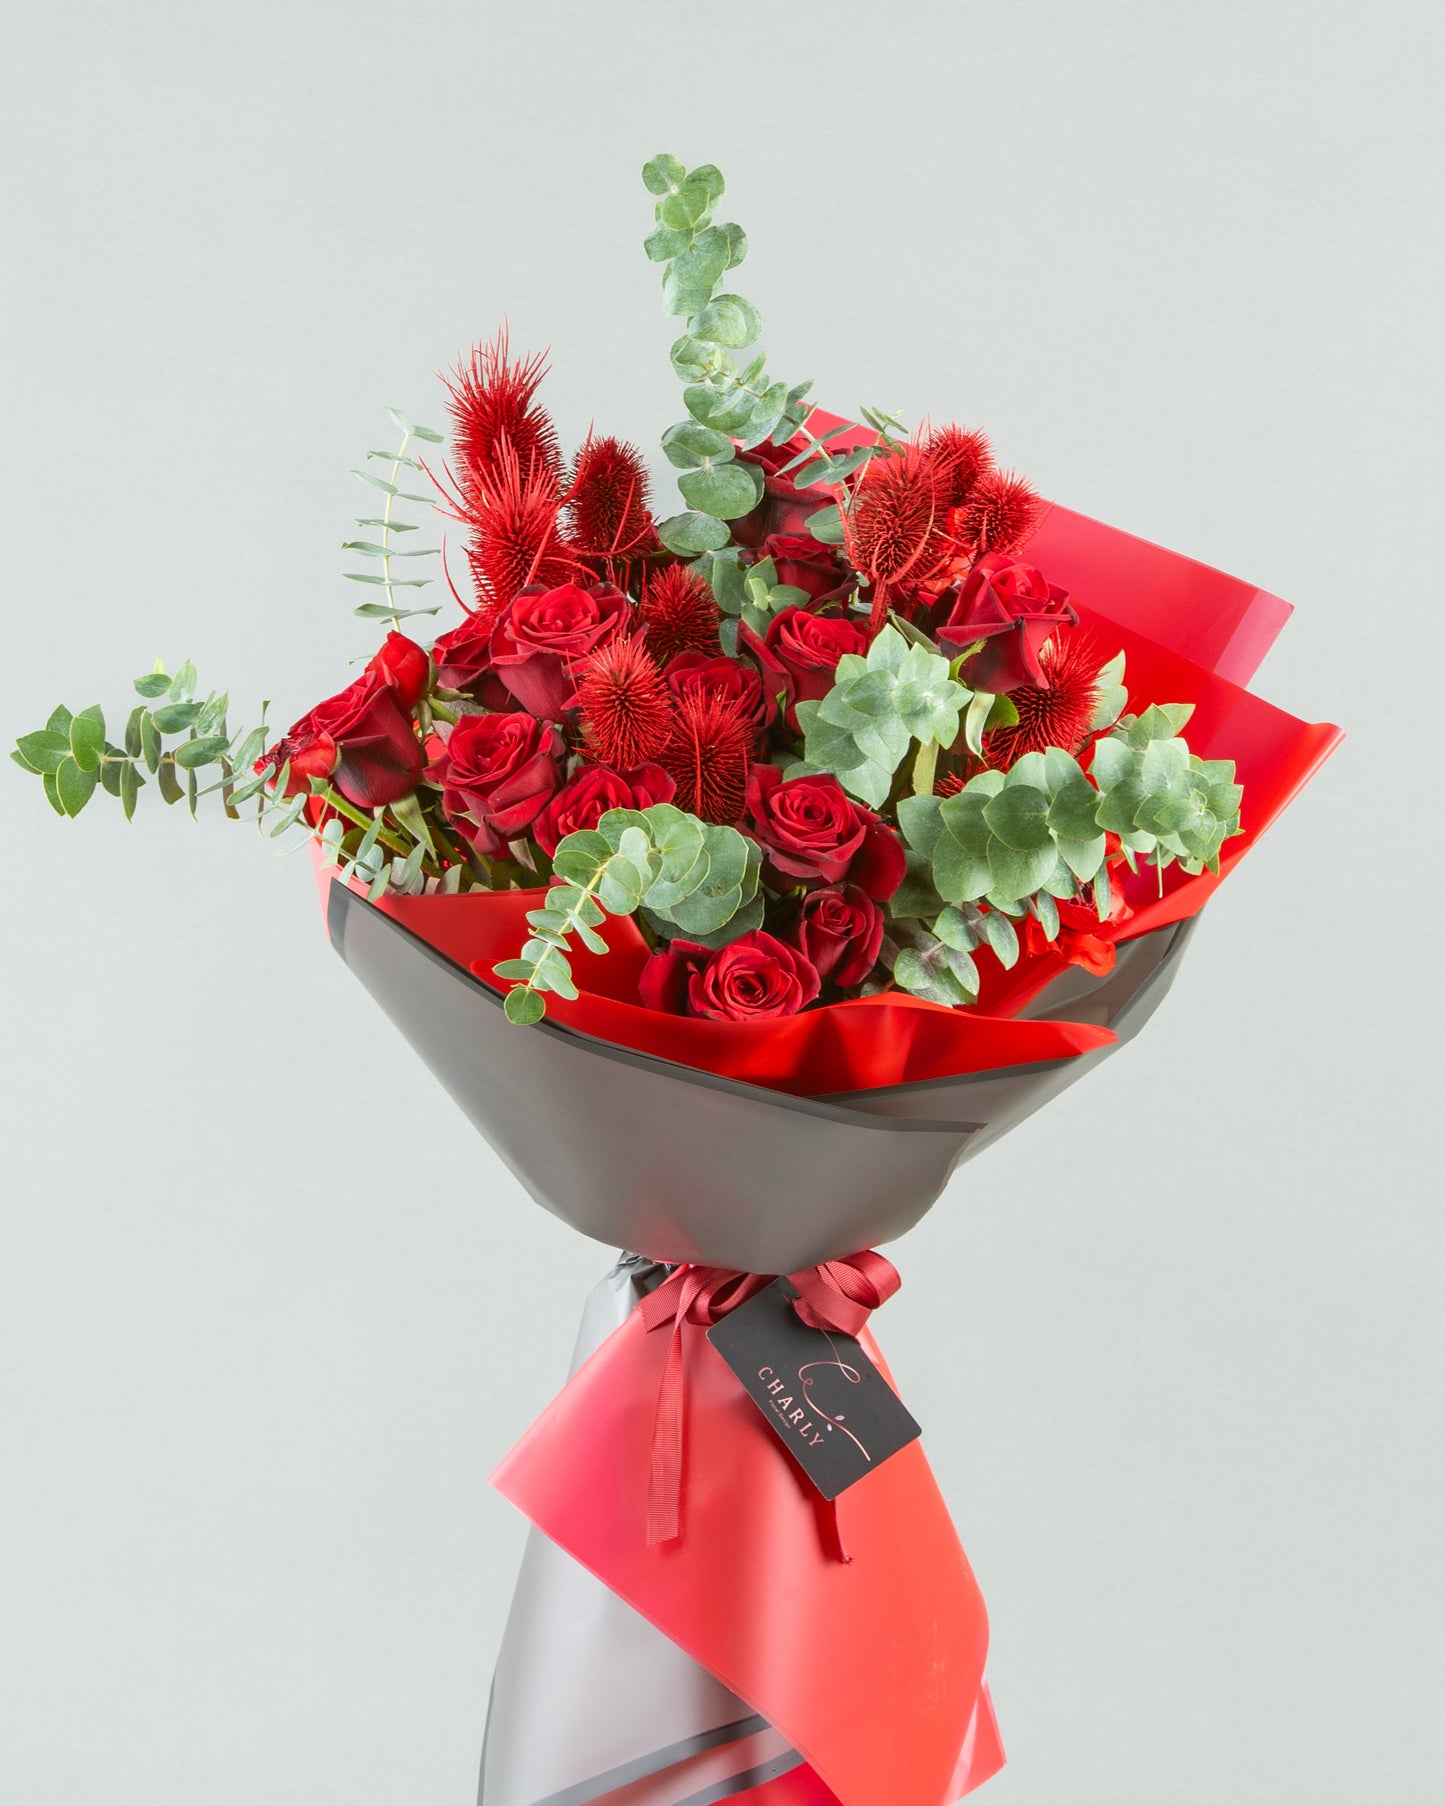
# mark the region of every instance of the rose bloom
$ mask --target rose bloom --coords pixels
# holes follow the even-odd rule
[[[672,801],[676,788],[674,781],[659,765],[647,762],[623,774],[601,765],[586,764],[558,791],[532,825],[531,834],[546,855],[553,858],[562,839],[573,831],[594,828],[603,815],[613,808],[643,809],[652,805]]]
[[[771,715],[762,677],[754,666],[720,653],[692,651],[678,654],[669,661],[664,671],[665,681],[679,702],[689,694],[707,690],[741,706],[746,718],[759,728],[765,725]]]
[[[954,656],[981,639],[985,643],[964,668],[968,683],[977,690],[1003,694],[1022,685],[1046,688],[1046,677],[1039,662],[1039,651],[1055,630],[1077,623],[1077,614],[1067,603],[1067,592],[1049,583],[1039,571],[1001,554],[985,554],[976,561],[936,636],[942,649]]]
[[[884,928],[884,918],[876,903],[859,887],[851,884],[815,890],[806,894],[786,930],[785,938],[806,956],[824,981],[830,980],[844,988],[858,984],[872,971],[878,959]]]
[[[444,747],[427,773],[442,789],[442,808],[485,856],[494,856],[531,826],[557,790],[560,780],[561,737],[557,730],[522,713],[464,715],[452,729]]]
[[[427,652],[401,634],[392,632],[360,677],[344,691],[313,708],[254,763],[258,773],[290,765],[285,795],[289,797],[308,791],[311,777],[329,778],[342,796],[359,807],[376,808],[399,800],[414,791],[425,763],[410,712],[429,682],[430,665]]]
[[[646,1008],[718,1021],[750,1021],[794,1015],[817,997],[821,985],[818,973],[804,954],[764,931],[754,929],[717,951],[681,939],[653,953],[639,979],[639,993]]]
[[[780,611],[769,623],[765,637],[766,646],[791,679],[792,702],[822,700],[833,686],[838,662],[844,654],[866,655],[870,643],[866,624],[860,619],[816,613],[793,605]],[[793,707],[789,708],[790,724],[794,719]]]
[[[906,858],[896,833],[863,806],[849,797],[832,774],[818,774],[785,779],[777,765],[755,765],[750,776],[745,829],[759,844],[772,867],[789,879],[819,878],[831,886],[847,880],[880,902],[892,896],[906,873]]]
[[[810,533],[772,533],[757,549],[756,562],[768,557],[773,560],[777,583],[804,590],[812,603],[847,588],[847,575],[840,567],[831,548],[814,539]],[[826,499],[815,503],[818,508],[826,506]]]
[[[474,616],[435,640],[432,650],[438,687],[465,694],[489,709],[502,710],[519,708],[520,704],[501,681],[492,665],[492,638],[495,622],[482,623]]]
[[[600,582],[584,587],[571,582],[548,590],[538,585],[521,590],[503,609],[492,632],[491,659],[497,674],[527,712],[543,720],[560,721],[576,688],[570,675],[573,666],[611,641],[631,623],[632,604],[627,596],[613,585]]]
[[[431,678],[431,658],[423,648],[400,632],[391,631],[367,667],[367,672],[374,673],[391,685],[406,708],[412,708],[427,691]]]
[[[759,548],[768,537],[808,537],[805,523],[809,517],[828,505],[833,498],[826,489],[797,490],[794,485],[795,470],[782,475],[777,473],[805,447],[801,437],[796,437],[780,448],[769,441],[738,454],[739,461],[759,466],[764,474],[764,496],[758,507],[733,525],[733,535],[738,544]],[[838,441],[832,441],[829,449],[838,450]]]

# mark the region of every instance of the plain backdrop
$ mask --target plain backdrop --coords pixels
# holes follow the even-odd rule
[[[1442,1792],[1439,833],[1443,14],[1436,5],[1238,0],[1177,4],[548,3],[8,5],[4,31],[3,738],[99,699],[122,720],[136,671],[190,655],[247,720],[266,696],[282,724],[342,685],[373,643],[338,551],[366,497],[347,470],[392,435],[385,404],[440,421],[439,369],[509,316],[516,345],[553,351],[547,396],[569,445],[594,421],[649,447],[679,412],[638,170],[658,150],[721,165],[753,250],[742,274],[778,370],[841,412],[865,403],[983,426],[1047,494],[1282,593],[1299,609],[1257,686],[1292,713],[1344,723],[1347,745],[1212,905],[1168,1004],[1136,1045],[966,1170],[895,1255],[906,1286],[878,1322],[992,1609],[991,1671],[1011,1764],[985,1795],[999,1806],[1280,1806],[1428,1800]],[[307,865],[210,816],[195,826],[148,791],[129,830],[105,797],[76,825],[53,818],[34,780],[3,766],[4,1207],[0,1222],[0,1800],[39,1806],[470,1806],[490,1672],[523,1528],[485,1476],[560,1383],[582,1293],[610,1258],[532,1206],[325,947]]]

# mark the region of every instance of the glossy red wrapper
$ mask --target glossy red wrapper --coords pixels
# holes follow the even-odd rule
[[[675,1543],[649,1547],[646,1534],[652,1416],[666,1352],[665,1337],[648,1335],[635,1314],[584,1367],[498,1470],[492,1482],[545,1533],[779,1729],[844,1806],[944,1806],[959,1797],[958,1770],[979,1702],[987,1644],[987,1618],[978,1588],[919,1444],[909,1446],[843,1495],[837,1513],[850,1562],[836,1560],[819,1531],[820,1503],[700,1331],[685,1343],[689,1461],[685,1531]]]

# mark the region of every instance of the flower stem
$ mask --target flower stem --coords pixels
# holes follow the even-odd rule
[[[920,743],[914,764],[912,785],[914,794],[920,796],[933,794],[937,763],[940,747],[938,741],[932,739]]]
[[[393,629],[400,629],[400,613],[393,594],[390,575],[390,554],[389,539],[392,508],[396,495],[388,492],[383,511],[381,539],[382,549],[382,572],[388,603],[393,612]],[[398,481],[406,448],[412,435],[409,429],[404,432],[390,475],[389,481],[394,491]]]

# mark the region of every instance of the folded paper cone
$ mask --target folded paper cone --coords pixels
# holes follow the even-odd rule
[[[345,883],[332,881],[327,897],[331,944],[536,1201],[586,1235],[669,1262],[691,1262],[781,1274],[897,1239],[937,1200],[955,1168],[1093,1066],[1141,1026],[1171,980],[1189,925],[1174,925],[1130,944],[1112,974],[1094,980],[1072,968],[1057,978],[1060,1020],[998,1021],[896,997],[832,1006],[761,1026],[760,1044],[798,1024],[836,1089],[834,1096],[801,1096],[647,1051],[643,1043],[659,1035],[674,1053],[677,1030],[743,1026],[682,1023],[623,1001],[628,922],[608,925],[615,946],[594,974],[585,955],[574,963],[579,983],[598,982],[578,1000],[590,1029],[570,1020],[565,1003],[534,1028],[514,1027],[503,1015],[500,989],[471,970],[513,952],[535,898],[518,892],[391,900],[374,906]],[[849,1034],[838,1025],[870,1007],[879,1022],[895,1014],[929,1023],[928,1032]],[[736,1055],[739,1036],[706,1038]],[[955,1067],[949,1072],[942,1031],[951,1031]],[[793,1066],[795,1078],[823,1068]]]

